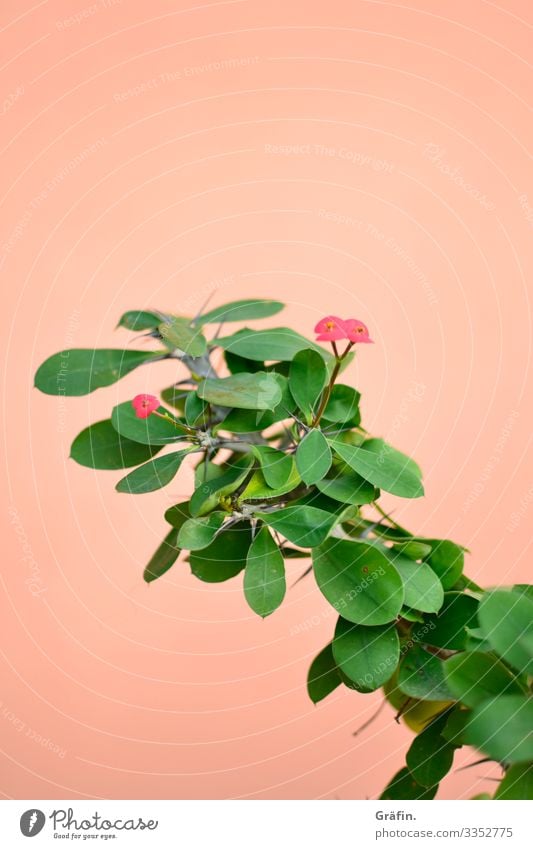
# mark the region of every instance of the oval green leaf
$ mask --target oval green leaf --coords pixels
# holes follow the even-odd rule
[[[401,578],[386,556],[372,544],[361,541],[348,541],[331,538],[313,552],[313,569],[318,586],[326,598],[345,619],[353,623],[368,625],[380,625],[393,621],[401,610],[404,598],[404,592]]]
[[[210,545],[218,534],[228,514],[223,511],[216,511],[204,517],[197,517],[189,519],[182,525],[178,537],[178,543],[181,548],[193,551],[203,549]]]
[[[244,591],[245,597],[251,609],[263,618],[269,615],[280,606],[285,595],[286,589],[284,559],[267,528],[263,527],[256,535],[248,551],[244,579]]]
[[[113,407],[111,419],[113,426],[120,435],[137,442],[148,445],[163,445],[185,440],[183,428],[177,418],[162,407],[158,407],[158,412],[166,415],[173,421],[163,420],[157,416],[151,415],[145,419],[138,418],[130,400]]]
[[[322,415],[323,421],[334,424],[356,426],[360,423],[360,414],[359,409],[360,393],[352,387],[344,384],[336,384],[333,388],[329,399],[325,409]]]
[[[124,327],[130,330],[135,331],[149,330],[156,328],[161,322],[162,316],[153,312],[138,310],[124,312],[119,321],[117,327]]]
[[[381,795],[379,800],[430,800],[434,798],[438,790],[438,785],[428,788],[417,783],[408,769],[404,767],[393,777]]]
[[[446,682],[442,666],[442,661],[416,644],[407,651],[400,664],[399,669],[397,686],[406,696],[427,701],[446,701],[454,698]]]
[[[216,308],[198,317],[195,321],[196,324],[201,326],[208,323],[241,321],[265,318],[276,314],[282,310],[285,306],[282,302],[266,299],[245,299],[232,302]]]
[[[447,716],[443,715],[432,722],[414,739],[407,753],[406,758],[407,767],[417,783],[426,787],[432,787],[438,784],[451,769],[456,748],[440,735],[447,721]]]
[[[316,483],[326,476],[331,466],[332,460],[331,450],[328,443],[322,432],[317,429],[311,429],[306,435],[297,447],[295,458],[298,471],[302,479],[306,485],[310,486]]]
[[[160,352],[113,349],[70,349],[56,354],[48,358],[38,369],[35,376],[35,386],[41,391],[50,395],[81,396],[88,394],[99,388],[111,385],[142,364],[159,360],[163,357]]]
[[[191,451],[187,449],[169,454],[152,460],[139,467],[118,482],[115,489],[119,492],[133,494],[143,494],[155,491],[167,485],[176,475],[185,457]]]
[[[144,581],[149,583],[157,579],[170,569],[179,556],[180,550],[177,544],[177,538],[178,532],[176,528],[172,528],[167,535],[150,560],[144,571]]]
[[[258,511],[255,515],[291,542],[303,548],[313,548],[323,542],[339,518],[335,515],[311,506],[290,506],[283,509],[270,512],[262,512]]]
[[[337,440],[330,440],[330,444],[338,456],[355,471],[375,486],[393,494],[408,498],[414,498],[422,496],[424,492],[418,468],[410,458],[378,439],[367,440],[361,447],[352,446]]]
[[[170,350],[176,350],[181,351],[193,358],[203,356],[207,350],[207,342],[200,329],[191,327],[189,319],[174,317],[160,324],[158,329],[164,342]]]
[[[278,380],[275,375],[265,372],[257,372],[255,373],[242,373],[224,378],[206,379],[199,384],[197,391],[199,397],[213,404],[225,407],[261,411],[268,410],[272,411],[280,403],[282,395]]]
[[[533,798],[533,763],[522,763],[511,766],[507,771],[504,778],[499,785],[494,798],[500,800],[526,800],[531,801]]]
[[[488,653],[474,651],[459,653],[444,661],[443,670],[449,688],[455,698],[470,707],[474,707],[486,699],[501,695],[519,694],[523,692],[518,683],[511,673],[497,657]]]
[[[220,533],[210,545],[201,551],[193,552],[188,556],[193,575],[205,582],[212,583],[222,582],[230,579],[238,574],[245,568],[247,555],[251,542],[251,531],[249,523],[241,522],[231,528]]]
[[[298,352],[291,362],[289,376],[289,385],[291,393],[299,409],[304,415],[307,421],[310,421],[317,402],[327,381],[327,370],[323,356],[316,349],[308,348]]]
[[[315,657],[309,669],[307,680],[307,688],[310,699],[316,704],[325,698],[339,686],[342,682],[333,656],[332,647],[332,643],[330,643]]]
[[[444,599],[444,592],[441,582],[430,566],[424,563],[418,563],[403,555],[390,552],[389,556],[403,581],[405,592],[405,604],[415,610],[430,613],[437,613],[442,606]]]
[[[482,702],[474,708],[465,726],[464,738],[467,743],[476,747],[490,757],[503,763],[510,764],[533,760],[533,696],[502,695]]]
[[[261,331],[245,328],[230,336],[217,339],[216,344],[226,350],[245,358],[257,361],[292,361],[294,357],[299,351],[310,348],[318,351],[326,362],[333,361],[333,357],[325,350],[314,344],[304,337],[291,329],[286,327],[280,327]]]
[[[354,688],[361,692],[372,692],[385,684],[393,674],[398,664],[399,656],[399,641],[397,631],[393,625],[370,627],[352,624],[341,617],[338,621],[333,642],[333,654],[336,664]]]
[[[294,465],[293,458],[282,451],[267,445],[255,445],[251,447],[254,454],[259,461],[261,466],[261,471],[265,481],[269,488],[275,490],[285,487],[293,473]]]
[[[250,472],[253,462],[253,456],[244,456],[220,476],[208,480],[200,484],[195,490],[190,500],[190,512],[193,517],[203,516],[218,506],[222,498],[234,492],[241,486]]]
[[[501,657],[519,671],[533,676],[533,601],[526,595],[512,591],[500,590],[495,590],[484,594],[479,607],[479,620],[483,633],[494,649]]]
[[[379,491],[369,482],[350,469],[347,473],[338,473],[335,477],[328,477],[316,482],[317,488],[328,497],[345,504],[358,505],[368,504],[375,500],[379,495]]]
[[[464,564],[464,548],[450,540],[429,539],[423,541],[427,544],[431,546],[431,552],[427,558],[430,565],[439,578],[445,590],[451,589],[455,584],[463,572]]]
[[[120,436],[114,428],[110,419],[93,424],[85,429],[73,440],[70,457],[79,464],[90,468],[114,470],[136,466],[148,460],[161,450],[161,446],[155,446],[143,445]]]
[[[428,630],[426,641],[433,646],[453,650],[464,650],[468,636],[467,630],[477,626],[477,614],[479,603],[474,597],[458,592],[449,592],[444,594],[444,603],[438,614],[432,615],[426,618],[426,623]]]

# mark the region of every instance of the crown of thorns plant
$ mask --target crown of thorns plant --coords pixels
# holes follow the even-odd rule
[[[191,318],[153,311],[128,311],[118,326],[153,338],[157,350],[107,349],[74,349],[50,356],[36,371],[35,386],[49,395],[82,396],[113,383],[143,364],[175,359],[189,374],[157,394],[142,393],[114,407],[109,418],[86,427],[74,440],[70,456],[81,465],[104,470],[134,469],[116,483],[118,493],[146,494],[168,485],[189,455],[195,464],[195,486],[190,498],[169,508],[164,515],[170,529],[143,572],[146,583],[161,579],[184,551],[193,574],[203,582],[221,582],[242,576],[245,601],[261,618],[274,614],[286,595],[286,573],[302,558],[311,558],[315,583],[339,617],[332,638],[312,662],[307,679],[308,696],[317,704],[340,686],[366,694],[381,689],[396,718],[417,732],[406,754],[406,762],[384,790],[381,799],[431,799],[453,764],[455,751],[465,744],[479,749],[482,761],[496,761],[503,771],[495,799],[533,799],[533,589],[529,584],[484,591],[463,574],[465,547],[448,539],[425,538],[399,525],[379,504],[381,491],[405,498],[423,497],[422,472],[415,461],[364,429],[361,423],[360,392],[340,379],[361,343],[372,343],[367,326],[359,319],[326,316],[317,323],[314,343],[286,326],[260,330],[245,327],[222,337],[219,332],[226,324],[272,317],[284,307],[277,301],[258,299],[233,302]],[[224,352],[224,374],[217,373],[211,360],[215,349]],[[206,330],[216,323],[220,327],[210,340]]]

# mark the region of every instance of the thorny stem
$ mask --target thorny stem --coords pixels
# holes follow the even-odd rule
[[[318,425],[330,398],[332,390],[339,373],[343,361],[349,352],[354,343],[349,343],[342,355],[339,355],[335,342],[332,342],[332,346],[335,354],[335,364],[328,385],[323,393],[318,409],[312,421],[311,427],[315,427]]]
[[[183,423],[178,422],[168,414],[162,414],[157,411],[153,411],[152,414],[170,423],[175,426],[178,430],[181,429],[189,436],[194,436],[194,430],[186,425],[181,424]]]
[[[404,533],[409,536],[412,536],[409,531],[408,531],[396,522],[390,515],[386,513],[376,501],[372,502],[372,504],[377,511],[382,517],[386,519],[398,530]]]

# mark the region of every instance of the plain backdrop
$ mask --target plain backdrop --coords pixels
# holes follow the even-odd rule
[[[142,580],[142,568],[165,533],[164,510],[191,491],[190,468],[160,492],[135,498],[114,492],[120,473],[85,470],[68,459],[70,442],[85,425],[108,416],[113,405],[140,392],[157,392],[181,374],[172,364],[139,370],[109,389],[78,399],[46,397],[33,388],[33,371],[46,356],[67,347],[144,345],[115,326],[123,310],[150,307],[192,315],[209,295],[212,306],[246,296],[279,298],[288,304],[280,322],[309,335],[318,318],[331,312],[366,322],[376,343],[362,348],[348,374],[363,395],[364,425],[420,461],[428,495],[414,502],[384,498],[397,519],[418,533],[451,538],[469,547],[468,573],[486,586],[530,579],[528,547],[533,495],[529,449],[531,414],[528,393],[531,335],[528,288],[532,269],[533,185],[531,170],[532,10],[525,0],[486,2],[331,0],[327,3],[236,0],[225,2],[112,2],[3,0],[0,22],[1,148],[0,249],[4,364],[3,421],[6,473],[2,494],[1,794],[18,798],[375,798],[402,762],[411,736],[386,709],[363,734],[352,734],[378,708],[380,697],[339,690],[315,708],[304,691],[308,664],[332,634],[335,619],[310,577],[289,590],[283,608],[262,622],[243,601],[241,578],[215,587],[197,582],[184,562],[149,587]],[[458,772],[476,756],[462,750],[439,798],[466,798],[492,787],[499,771],[487,764]],[[289,565],[290,585],[304,567]]]

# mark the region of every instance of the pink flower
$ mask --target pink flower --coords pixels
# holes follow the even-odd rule
[[[373,340],[369,336],[369,332],[367,326],[362,322],[356,319],[348,319],[343,322],[346,332],[346,338],[348,338],[351,343],[373,343]]]
[[[348,319],[344,320],[335,316],[327,316],[319,321],[315,328],[315,332],[318,334],[317,341],[328,341],[332,342],[344,339],[349,340],[352,344],[361,342],[368,343],[374,342],[370,339],[368,329],[364,323],[356,319]]]
[[[336,341],[348,338],[345,323],[343,320],[335,316],[326,316],[318,322],[315,328],[315,333],[317,333],[317,341]]]
[[[159,406],[159,400],[155,396],[147,394],[138,394],[132,401],[132,405],[138,418],[145,419],[149,417]]]

